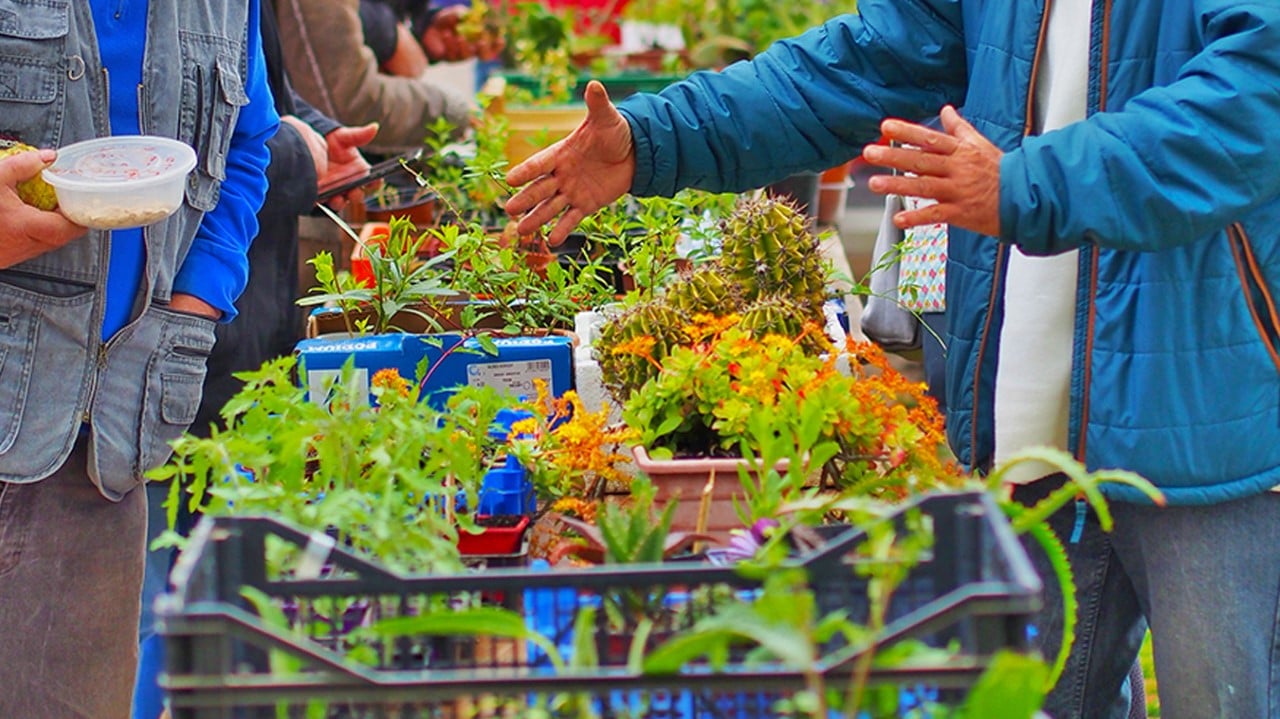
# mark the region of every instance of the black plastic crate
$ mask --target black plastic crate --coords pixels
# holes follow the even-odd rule
[[[549,696],[558,701],[585,697],[596,716],[692,719],[770,717],[776,701],[805,687],[803,673],[786,667],[743,663],[736,655],[722,672],[695,665],[674,676],[650,676],[627,669],[638,614],[651,619],[650,647],[729,603],[749,599],[761,585],[730,568],[691,563],[549,571],[494,569],[455,576],[402,576],[375,566],[326,541],[265,518],[204,518],[174,570],[175,591],[158,602],[159,632],[166,637],[169,664],[161,682],[170,694],[174,719],[299,716],[375,717],[523,716],[530,703]],[[1025,648],[1027,622],[1040,605],[1040,582],[999,508],[983,493],[929,495],[913,504],[932,526],[934,545],[893,594],[879,648],[909,637],[953,650],[935,665],[872,669],[869,682],[963,693],[978,678],[995,650]],[[373,646],[361,639],[364,662],[353,660],[353,629],[376,621],[480,606],[508,608],[564,653],[573,653],[577,618],[588,606],[596,609],[591,639],[598,663],[557,672],[541,649],[520,638],[425,635],[401,636]],[[851,567],[864,534],[848,528],[818,549],[788,561],[804,569],[822,611],[842,609],[861,624],[867,616],[867,583]],[[822,648],[821,669],[839,687],[867,649],[834,642]],[[309,560],[291,577],[267,577],[267,541],[291,544]],[[246,591],[286,608],[285,627],[262,618],[246,596]],[[328,702],[324,711],[308,703]]]

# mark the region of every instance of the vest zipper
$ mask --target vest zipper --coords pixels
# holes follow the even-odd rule
[[[90,379],[90,384],[88,394],[88,401],[82,416],[82,422],[85,424],[90,424],[91,410],[96,393],[97,381],[98,375],[105,369],[107,361],[108,342],[99,342],[97,346],[95,366],[94,371]]]
[[[992,282],[988,300],[988,308],[979,343],[972,388],[973,404],[970,444],[971,464],[974,469],[978,469],[978,447],[979,415],[982,373],[987,348],[989,344],[996,304],[1000,298],[999,290],[1002,283],[1001,278],[1010,248],[1007,244],[998,242]],[[1038,74],[1048,30],[1048,23],[1053,0],[1045,0],[1028,83],[1023,134],[1024,138],[1031,134],[1035,125],[1035,98]]]
[[[105,66],[101,68],[102,82],[102,89],[104,101],[100,111],[101,125],[104,129],[103,136],[110,135],[110,91],[109,71]]]

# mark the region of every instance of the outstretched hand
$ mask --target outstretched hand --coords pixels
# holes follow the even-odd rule
[[[0,215],[4,220],[0,225],[0,268],[6,268],[49,252],[85,235],[88,229],[72,222],[59,212],[41,210],[25,203],[18,194],[17,184],[36,176],[56,158],[55,151],[46,150],[19,153],[0,159]]]
[[[506,203],[506,212],[519,219],[518,230],[521,234],[531,234],[558,217],[547,241],[552,245],[559,245],[584,218],[621,197],[630,189],[636,166],[633,141],[629,124],[611,102],[605,89],[598,81],[591,81],[586,88],[587,115],[584,121],[566,138],[539,152],[509,171],[506,180],[513,187],[525,186]]]
[[[984,137],[950,105],[941,112],[942,132],[927,127],[898,120],[886,120],[881,127],[884,138],[911,147],[868,146],[862,156],[871,164],[915,175],[875,176],[867,184],[873,192],[934,199],[938,203],[915,210],[901,212],[894,216],[894,223],[901,228],[937,223],[946,223],[992,236],[1000,236],[999,202],[1001,150]]]

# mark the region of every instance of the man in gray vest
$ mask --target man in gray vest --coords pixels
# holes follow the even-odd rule
[[[197,150],[198,163],[187,179],[184,203],[173,216],[142,229],[86,232],[58,215],[21,206],[14,188],[53,159],[48,150],[0,159],[0,424],[0,664],[6,676],[0,694],[0,716],[21,718],[128,717],[135,665],[146,516],[143,475],[169,457],[169,441],[180,435],[195,416],[216,320],[230,321],[247,276],[246,252],[266,189],[267,142],[278,126],[260,55],[257,0],[166,0],[51,3],[44,0],[6,0],[0,13],[0,133],[39,148],[55,148],[98,136],[146,134],[176,138]]]

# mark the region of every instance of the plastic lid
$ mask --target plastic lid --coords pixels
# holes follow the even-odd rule
[[[128,185],[133,188],[170,182],[177,176],[183,177],[195,167],[196,157],[194,150],[183,142],[156,136],[113,136],[79,142],[61,148],[54,163],[43,172],[45,179],[55,186],[90,189],[110,185]]]

